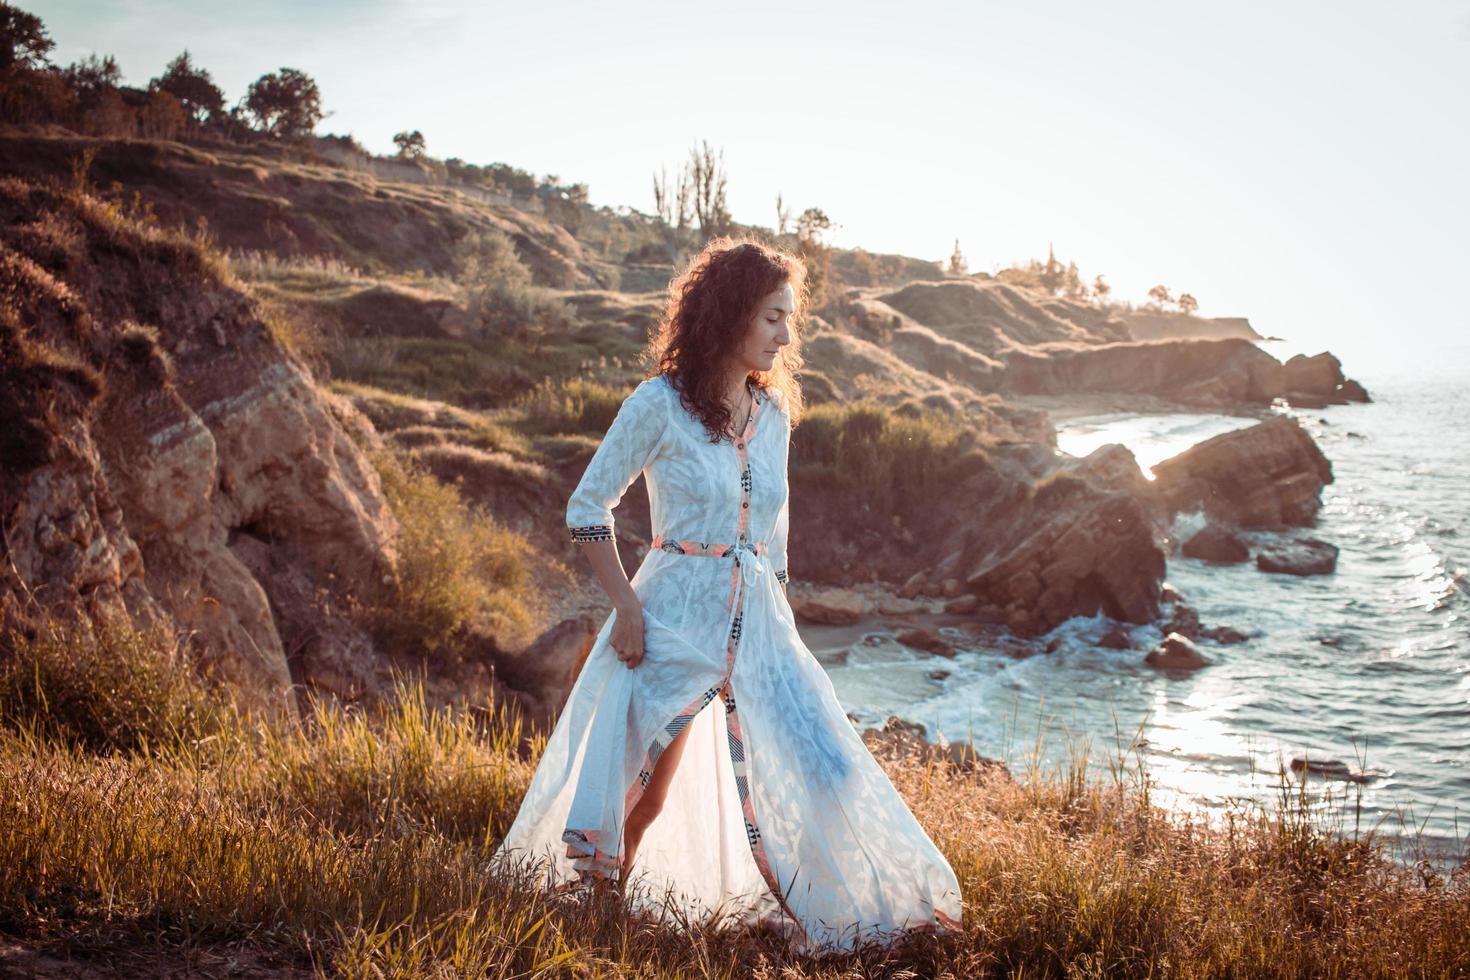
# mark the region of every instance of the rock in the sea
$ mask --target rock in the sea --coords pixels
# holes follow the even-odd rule
[[[1172,607],[1171,615],[1163,629],[1166,633],[1170,632],[1177,633],[1192,639],[1198,638],[1200,628],[1200,619],[1197,611],[1192,607],[1182,602],[1176,602]]]
[[[980,606],[979,597],[972,595],[964,595],[945,601],[943,608],[945,613],[957,615],[968,615],[976,612]]]
[[[921,594],[928,580],[928,573],[923,569],[912,574],[899,589],[898,594],[901,598],[914,599]]]
[[[1194,535],[1184,543],[1182,550],[1185,556],[1219,564],[1233,564],[1247,561],[1250,556],[1249,546],[1238,534],[1226,528],[1211,524]]]
[[[1296,538],[1264,546],[1256,556],[1257,568],[1267,572],[1303,576],[1331,574],[1335,569],[1339,550],[1334,544],[1313,538]]]
[[[909,647],[952,658],[955,653],[953,644],[932,628],[924,627],[916,627],[901,631],[894,635],[898,642]]]
[[[1283,364],[1283,377],[1287,400],[1295,407],[1320,407],[1330,404],[1344,404],[1350,401],[1366,402],[1370,400],[1367,393],[1359,383],[1344,377],[1340,362],[1336,356],[1326,351],[1310,356],[1296,354]]]
[[[1209,662],[1194,643],[1189,638],[1178,633],[1169,633],[1162,642],[1145,656],[1145,663],[1160,669],[1173,670],[1191,670],[1206,666]]]
[[[1320,490],[1333,479],[1331,465],[1308,433],[1294,419],[1278,415],[1253,426],[1216,436],[1152,467],[1158,486],[1173,513],[1202,509],[1212,520],[1247,528],[1277,528],[1285,526],[1311,526],[1321,506]]]
[[[1201,631],[1199,638],[1206,639],[1221,645],[1228,645],[1242,643],[1249,639],[1248,635],[1242,631],[1230,626],[1216,626]]]
[[[895,596],[885,595],[877,598],[874,603],[874,610],[881,615],[899,617],[904,617],[916,615],[927,612],[930,608],[929,603],[920,600]]]
[[[819,588],[798,593],[794,591],[788,598],[796,616],[804,622],[823,625],[849,625],[857,622],[866,610],[866,603],[861,595],[845,588]]]
[[[1290,767],[1293,772],[1305,771],[1312,774],[1359,783],[1367,783],[1373,777],[1364,771],[1352,768],[1340,760],[1332,759],[1315,760],[1307,757],[1292,757]]]
[[[1132,640],[1127,631],[1118,625],[1114,625],[1096,641],[1100,646],[1111,649],[1132,649]]]
[[[1110,492],[1065,472],[1042,482],[1031,500],[1031,507],[1015,516],[1015,537],[983,543],[985,551],[972,560],[976,567],[966,581],[983,606],[995,605],[1005,610],[1004,622],[1025,636],[1045,633],[1072,616],[1104,614],[1118,620],[1137,623],[1151,622],[1158,615],[1158,590],[1166,561],[1146,505],[1125,493]]]

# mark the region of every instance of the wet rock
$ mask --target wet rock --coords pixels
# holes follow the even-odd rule
[[[928,671],[927,676],[930,680],[941,681],[951,676],[951,671],[940,669]]]
[[[1172,513],[1201,510],[1212,520],[1245,528],[1273,528],[1312,525],[1321,506],[1321,489],[1333,479],[1330,463],[1307,432],[1290,417],[1277,416],[1253,426],[1219,435],[1153,467],[1157,484]]]
[[[1228,529],[1215,525],[1209,525],[1191,537],[1183,546],[1182,551],[1185,556],[1219,564],[1235,564],[1247,561],[1250,556],[1249,546],[1239,535]]]
[[[929,609],[928,603],[914,599],[891,596],[881,596],[874,603],[874,610],[881,615],[901,617],[926,613]]]
[[[1361,383],[1347,378],[1338,388],[1338,394],[1344,399],[1351,402],[1361,402],[1365,403],[1373,401]]]
[[[1267,545],[1258,552],[1256,559],[1257,567],[1266,572],[1304,576],[1329,574],[1334,572],[1339,551],[1338,547],[1330,543],[1313,538],[1296,538],[1290,540]]]
[[[862,596],[850,590],[841,588],[822,588],[791,594],[789,600],[795,615],[804,622],[826,625],[849,625],[857,622],[866,610],[866,604]]]
[[[1199,638],[1205,639],[1221,645],[1230,645],[1245,642],[1249,639],[1249,635],[1238,629],[1227,626],[1216,626],[1201,631]]]
[[[947,657],[953,657],[955,653],[953,644],[933,629],[925,627],[917,627],[899,631],[895,636],[898,642],[906,646]]]
[[[1200,630],[1200,619],[1197,611],[1192,607],[1182,602],[1174,603],[1170,618],[1163,628],[1165,633],[1177,633],[1192,639],[1198,638]]]
[[[1192,670],[1208,665],[1209,661],[1189,638],[1178,633],[1169,633],[1162,642],[1145,656],[1145,663],[1160,669],[1173,670]]]
[[[1308,773],[1357,783],[1365,783],[1371,780],[1371,774],[1350,767],[1340,760],[1333,759],[1315,760],[1304,757],[1292,757],[1290,767],[1293,772],[1300,772],[1304,770]]]
[[[1081,479],[1064,474],[1040,485],[1032,498],[1028,520],[1017,520],[1014,534],[1002,539],[998,550],[992,540],[985,543],[988,554],[977,559],[966,583],[983,605],[1004,608],[1004,622],[1022,635],[1040,635],[1074,616],[1103,614],[1118,620],[1141,623],[1152,621],[1158,614],[1158,588],[1164,572],[1164,556],[1146,505],[1123,493],[1109,493]]]
[[[1160,592],[1160,602],[1166,604],[1179,602],[1183,600],[1183,595],[1174,585],[1165,582],[1161,587]]]
[[[1133,644],[1130,636],[1127,631],[1120,626],[1114,625],[1097,640],[1098,645],[1106,648],[1123,650],[1132,648]]]
[[[899,590],[898,595],[906,599],[913,599],[919,596],[927,581],[927,573],[922,570],[914,573],[905,581]]]
[[[980,606],[979,597],[972,595],[957,597],[946,601],[943,608],[945,613],[957,615],[968,615],[976,612]]]

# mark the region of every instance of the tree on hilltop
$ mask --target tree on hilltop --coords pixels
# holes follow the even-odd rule
[[[968,266],[965,257],[961,251],[958,238],[956,238],[953,251],[949,259],[947,270],[949,274],[962,276],[968,274]]]
[[[1044,266],[1040,271],[1039,280],[1042,287],[1049,295],[1055,295],[1064,283],[1064,270],[1054,255],[1053,244],[1049,242],[1048,251],[1048,258]]]
[[[1162,283],[1151,288],[1147,294],[1154,308],[1161,309],[1165,306],[1173,302],[1169,289]]]
[[[783,236],[787,234],[791,219],[791,212],[789,206],[784,204],[782,195],[779,191],[776,198],[777,228],[777,234]]]
[[[809,207],[797,218],[797,253],[806,267],[811,309],[823,305],[828,284],[831,278],[831,251],[824,239],[825,234],[833,227],[833,223],[821,208]]]
[[[221,114],[224,110],[224,98],[222,90],[214,83],[209,72],[192,64],[189,52],[185,50],[169,62],[162,75],[149,81],[149,90],[155,92],[165,92],[177,99],[188,119],[196,124],[205,122]]]
[[[1111,291],[1111,286],[1104,281],[1102,274],[1098,274],[1095,278],[1092,287],[1092,293],[1099,301],[1105,303]]]
[[[244,100],[244,107],[259,130],[279,139],[294,139],[309,136],[323,117],[319,90],[315,81],[297,69],[283,67],[276,73],[264,75],[250,86]]]
[[[48,66],[48,54],[54,47],[54,42],[47,36],[43,23],[39,17],[4,2],[0,2],[0,72],[7,72],[14,67],[29,69],[39,69]]]
[[[426,140],[419,130],[412,131],[402,131],[394,135],[392,140],[397,147],[399,156],[405,158],[416,159],[424,155],[426,148]]]
[[[94,98],[100,93],[109,89],[116,89],[121,81],[120,69],[112,54],[100,59],[94,53],[81,60],[73,63],[63,70],[63,79],[84,99]]]
[[[733,229],[733,221],[727,207],[726,194],[727,175],[724,169],[722,150],[717,152],[703,139],[700,146],[692,149],[689,164],[689,172],[693,190],[692,196],[694,211],[700,223],[700,231],[705,241],[721,235],[729,234]]]
[[[1187,316],[1192,316],[1198,308],[1198,302],[1190,293],[1181,293],[1177,300],[1177,304],[1180,310]]]

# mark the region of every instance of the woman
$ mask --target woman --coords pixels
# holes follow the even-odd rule
[[[801,261],[757,242],[715,239],[672,284],[662,325],[644,354],[659,368],[626,398],[567,504],[566,523],[615,607],[597,637],[555,726],[516,819],[496,856],[534,859],[560,891],[588,881],[614,880],[634,904],[675,905],[690,921],[716,917],[783,925],[800,951],[842,950],[903,932],[959,930],[961,910],[957,878],[857,735],[825,673],[800,638],[785,594],[788,526],[787,463],[790,433],[801,412],[799,335],[807,297]],[[646,476],[655,536],[645,559],[629,582],[614,544],[612,511],[639,472]],[[662,899],[625,891],[631,878]]]

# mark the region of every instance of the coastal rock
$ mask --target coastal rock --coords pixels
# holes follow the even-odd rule
[[[1333,544],[1313,538],[1296,538],[1271,544],[1261,549],[1256,558],[1257,568],[1267,572],[1303,576],[1331,574],[1335,569],[1339,548]]]
[[[1215,525],[1208,525],[1193,536],[1182,546],[1182,551],[1185,556],[1217,564],[1237,564],[1247,561],[1250,556],[1250,548],[1239,535],[1228,529]]]
[[[1192,607],[1182,602],[1173,604],[1169,621],[1162,627],[1166,633],[1170,632],[1177,633],[1191,639],[1197,638],[1200,632],[1200,619],[1197,611]]]
[[[1211,520],[1246,528],[1268,528],[1312,525],[1321,506],[1320,490],[1333,479],[1331,465],[1307,432],[1294,420],[1285,416],[1276,416],[1253,426],[1216,436],[1152,467],[1157,485],[1172,513],[1202,509]]]
[[[282,347],[252,300],[224,278],[195,243],[120,221],[99,222],[87,201],[13,178],[0,182],[0,232],[7,247],[0,272],[17,316],[1,328],[0,346],[29,353],[4,361],[2,387],[13,394],[0,505],[11,515],[7,546],[16,577],[5,579],[3,592],[43,595],[49,608],[65,615],[120,611],[137,625],[161,624],[187,634],[191,654],[233,686],[244,707],[294,711],[293,684],[349,694],[383,674],[363,630],[319,611],[375,601],[392,570],[397,524],[388,510],[375,471],[339,421],[348,408],[321,394],[304,367]],[[43,242],[25,229],[52,227],[55,238]]]
[[[895,635],[895,639],[903,645],[947,657],[953,657],[955,653],[953,644],[932,628],[924,627],[916,627],[901,631]]]
[[[1241,630],[1227,626],[1216,626],[1201,631],[1199,638],[1209,640],[1221,645],[1229,645],[1241,643],[1248,640],[1249,636]]]
[[[910,759],[926,763],[938,761],[953,767],[961,772],[986,777],[993,776],[1007,780],[1013,779],[1003,760],[980,756],[971,744],[948,742],[933,744],[927,741],[927,732],[922,724],[907,721],[891,715],[881,728],[868,728],[861,731],[860,735],[869,750],[876,758],[890,760]]]
[[[974,568],[966,582],[983,606],[995,605],[1005,610],[1004,622],[1022,635],[1043,634],[1072,616],[1102,613],[1118,620],[1137,623],[1150,622],[1158,615],[1158,588],[1164,572],[1164,559],[1147,506],[1125,493],[1109,493],[1071,474],[1059,473],[1040,484],[1031,499],[1031,507],[1017,515],[1016,538],[987,543],[987,554],[970,559]]]
[[[1325,397],[1331,397],[1345,380],[1339,360],[1328,351],[1310,356],[1296,354],[1283,363],[1283,381],[1286,390]]]
[[[1366,403],[1373,401],[1368,393],[1360,383],[1351,379],[1346,379],[1338,388],[1337,392],[1345,401]]]
[[[1293,757],[1290,762],[1290,767],[1293,772],[1300,772],[1304,770],[1308,773],[1358,783],[1365,783],[1371,780],[1371,774],[1350,767],[1340,760],[1332,759],[1315,760],[1305,757]]]
[[[1106,648],[1122,650],[1132,648],[1132,641],[1127,631],[1120,626],[1114,625],[1097,640],[1098,645]]]
[[[866,604],[862,596],[850,590],[836,587],[813,589],[797,593],[793,592],[789,597],[790,604],[797,618],[808,623],[824,625],[849,625],[857,622],[866,610]]]
[[[975,613],[980,607],[979,597],[972,595],[964,595],[949,600],[944,603],[943,609],[945,613],[953,615],[969,615]]]
[[[1178,633],[1169,633],[1159,645],[1145,655],[1145,663],[1156,668],[1168,670],[1191,670],[1206,666],[1209,662],[1194,643],[1189,638]]]
[[[888,595],[878,597],[874,603],[874,609],[878,614],[886,616],[904,617],[922,614],[928,612],[930,608],[928,603],[920,600]]]
[[[1268,405],[1285,390],[1282,364],[1244,337],[1218,340],[1166,340],[1088,345],[1043,344],[1001,353],[1006,366],[1006,392],[1022,395],[1072,394],[1079,391],[1142,393],[1208,407],[1242,404]]]
[[[903,584],[900,588],[898,594],[902,599],[914,599],[921,594],[927,581],[927,571],[921,570],[912,574]]]

